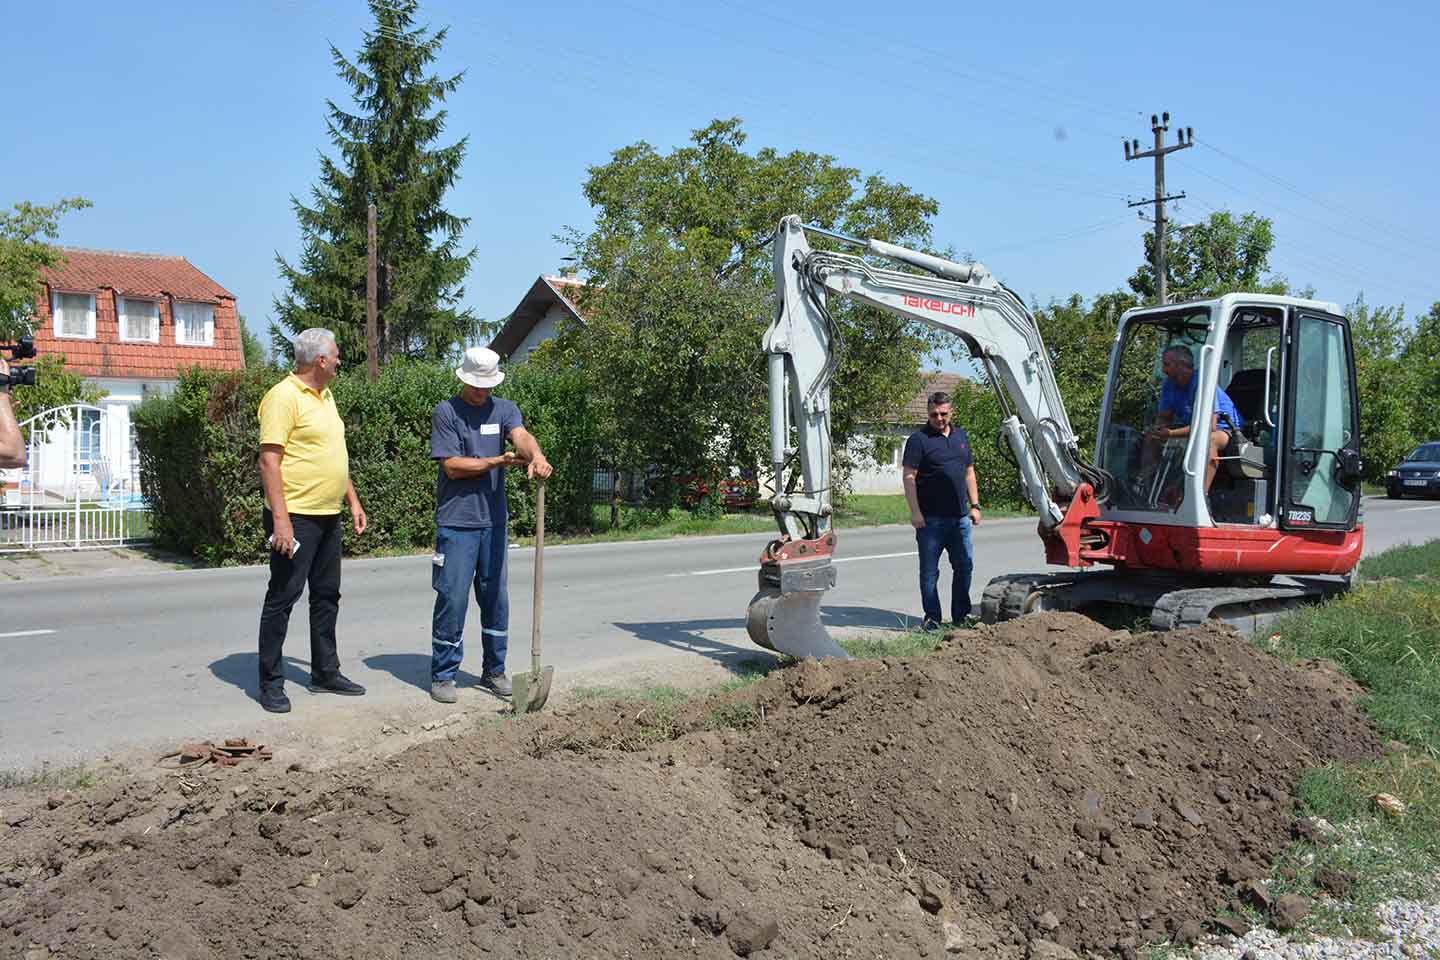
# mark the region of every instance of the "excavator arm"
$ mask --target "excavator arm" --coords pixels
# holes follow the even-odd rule
[[[1079,533],[1084,518],[1098,514],[1096,497],[1104,498],[1106,477],[1081,455],[1035,320],[1019,298],[978,264],[962,264],[876,240],[859,240],[803,224],[796,216],[783,218],[774,239],[774,273],[777,291],[776,314],[763,339],[769,378],[772,462],[777,488],[770,502],[782,534],[761,555],[760,589],[750,606],[747,628],[752,639],[763,646],[796,657],[846,656],[820,624],[819,604],[825,590],[834,585],[831,480],[830,389],[842,347],[839,329],[826,305],[828,294],[843,295],[958,336],[985,367],[1000,400],[1004,440],[1018,465],[1026,497],[1039,516],[1039,526],[1052,562],[1079,564]],[[931,274],[876,268],[860,256],[811,249],[806,232],[826,236]],[[799,461],[799,489],[780,487],[793,457]]]

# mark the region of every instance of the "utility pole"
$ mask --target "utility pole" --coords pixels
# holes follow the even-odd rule
[[[1153,252],[1157,289],[1157,304],[1162,305],[1168,303],[1165,260],[1166,223],[1164,209],[1165,202],[1185,198],[1184,192],[1174,195],[1165,195],[1164,159],[1167,154],[1194,146],[1192,127],[1177,128],[1178,139],[1176,144],[1168,146],[1164,145],[1164,135],[1169,129],[1169,115],[1167,111],[1158,117],[1152,115],[1152,131],[1154,135],[1154,149],[1141,152],[1138,139],[1123,142],[1126,161],[1154,157],[1154,199],[1131,202],[1127,206],[1134,207],[1153,204],[1155,208],[1155,239]]]
[[[374,203],[369,203],[367,210],[367,269],[366,292],[366,337],[368,378],[373,383],[379,379],[379,362],[377,304],[377,211]]]

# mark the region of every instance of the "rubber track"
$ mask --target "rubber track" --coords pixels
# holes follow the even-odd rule
[[[1165,630],[1199,626],[1214,617],[1217,609],[1232,606],[1271,603],[1298,603],[1323,597],[1323,591],[1312,587],[1285,585],[1218,587],[1185,587],[1177,584],[1177,588],[1161,595],[1151,610],[1151,624],[1154,629]],[[1031,598],[1037,593],[1054,593],[1063,595],[1065,588],[1084,578],[1107,577],[1123,582],[1123,574],[1088,573],[1082,574],[1032,574],[998,576],[985,587],[981,603],[981,618],[989,624],[1025,615]],[[1235,620],[1245,621],[1274,611],[1247,612]],[[1221,615],[1220,620],[1229,622],[1230,618]],[[1095,586],[1092,580],[1086,586]]]
[[[1295,586],[1275,585],[1258,587],[1206,588],[1182,589],[1165,594],[1157,603],[1152,613],[1152,625],[1157,629],[1175,629],[1200,626],[1213,617],[1215,609],[1238,604],[1250,604],[1271,601],[1298,601],[1323,595],[1320,590]]]

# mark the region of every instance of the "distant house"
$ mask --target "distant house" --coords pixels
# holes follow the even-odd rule
[[[234,295],[180,256],[64,249],[66,263],[43,273],[43,288],[37,295],[33,337],[39,354],[64,354],[67,370],[80,374],[107,392],[106,404],[135,405],[152,392],[166,393],[177,383],[179,372],[194,365],[227,370],[243,369],[244,361]]]
[[[557,336],[560,324],[567,320],[585,322],[574,300],[585,285],[583,281],[569,277],[540,275],[524,295],[490,345],[503,359],[517,361],[524,359],[542,343]]]
[[[927,422],[927,399],[933,392],[942,391],[958,397],[955,403],[956,423],[964,428],[964,395],[969,391],[983,388],[960,374],[935,371],[925,375],[920,388],[906,404],[885,420],[869,425],[850,440],[849,451],[857,466],[850,473],[850,489],[857,493],[884,494],[901,494],[903,490],[901,458],[905,439]],[[879,448],[883,454],[877,463],[873,463],[864,453]]]
[[[147,396],[171,392],[182,371],[196,365],[219,370],[237,370],[245,367],[235,296],[182,257],[63,248],[64,264],[44,271],[33,320],[35,348],[40,355],[64,354],[67,372],[77,373],[106,393],[98,411],[86,411],[73,436],[50,437],[50,446],[62,447],[66,453],[49,458],[50,463],[75,463],[83,474],[94,466],[116,476],[129,476],[135,466],[129,412]]]

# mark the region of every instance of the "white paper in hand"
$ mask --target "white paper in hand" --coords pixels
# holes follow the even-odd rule
[[[292,547],[288,555],[292,558],[297,554],[301,546],[300,540],[296,539],[293,543]],[[267,543],[273,550],[275,538],[272,533],[267,539]]]

